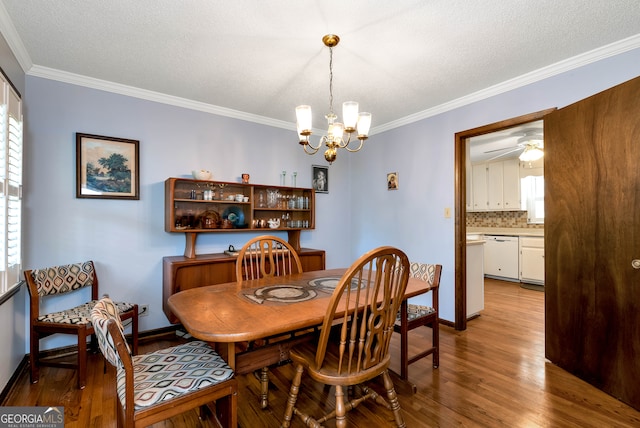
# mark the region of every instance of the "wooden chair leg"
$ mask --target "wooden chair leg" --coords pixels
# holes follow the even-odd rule
[[[290,427],[291,421],[295,407],[298,395],[302,377],[305,368],[301,365],[296,365],[296,372],[292,381],[288,399],[281,427],[286,428]]]
[[[77,364],[78,388],[80,389],[84,389],[86,385],[87,367],[87,354],[86,329],[78,329],[78,352],[77,356],[78,360]]]
[[[400,405],[398,399],[397,395],[395,391],[394,386],[388,371],[384,371],[382,374],[385,388],[387,394],[387,398],[392,411],[398,428],[406,428],[406,424],[401,413]]]
[[[30,336],[30,377],[31,383],[37,383],[39,380],[39,336],[36,331],[32,329]]]
[[[221,398],[217,400],[215,405],[216,413],[217,418],[223,428],[237,428],[237,392],[232,394]]]
[[[131,347],[133,356],[138,354],[138,309],[137,304],[134,308],[134,315],[132,319],[132,347]]]
[[[439,365],[439,323],[437,319],[432,323],[432,338],[434,350],[433,355],[433,367],[438,369]]]
[[[336,385],[335,390],[336,403],[335,404],[335,410],[336,428],[346,428],[347,424],[346,417],[346,412],[344,392],[341,385]]]
[[[400,377],[404,380],[408,380],[408,332],[407,325],[401,327],[401,373]]]

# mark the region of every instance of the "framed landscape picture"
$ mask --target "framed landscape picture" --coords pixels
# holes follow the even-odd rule
[[[133,140],[80,133],[76,133],[76,198],[127,199],[139,200],[139,140]]]

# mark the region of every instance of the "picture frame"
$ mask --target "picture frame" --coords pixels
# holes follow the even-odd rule
[[[139,141],[128,139],[80,133],[76,133],[76,198],[139,200]]]
[[[318,193],[329,193],[329,181],[328,166],[312,165],[312,188]]]
[[[398,176],[398,172],[389,172],[391,173],[387,173],[387,189],[390,190],[397,190],[399,186]]]

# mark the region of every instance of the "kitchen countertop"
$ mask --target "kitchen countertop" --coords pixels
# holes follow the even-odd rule
[[[466,227],[466,233],[469,234],[498,235],[505,236],[519,236],[544,237],[544,229],[540,228],[503,228],[481,227]]]
[[[486,243],[487,242],[483,239],[468,239],[467,238],[466,243],[467,246],[472,245],[481,245]]]

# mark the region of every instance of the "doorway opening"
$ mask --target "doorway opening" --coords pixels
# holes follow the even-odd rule
[[[455,198],[455,319],[454,326],[456,330],[465,330],[467,326],[467,292],[466,269],[467,262],[466,257],[466,221],[467,199],[467,168],[469,160],[467,152],[467,139],[487,134],[501,131],[521,125],[541,120],[549,113],[557,109],[553,108],[513,118],[476,128],[456,133],[454,139],[455,165],[454,169],[455,183],[454,188]]]

